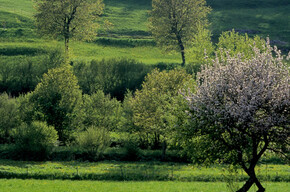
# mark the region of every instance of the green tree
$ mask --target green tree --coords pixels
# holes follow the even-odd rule
[[[169,71],[160,71],[156,69],[146,77],[141,90],[136,90],[133,102],[133,119],[134,123],[138,129],[136,131],[142,134],[148,134],[153,136],[153,141],[156,148],[162,142],[163,154],[163,159],[165,156],[165,152],[167,143],[166,142],[171,136],[172,132],[171,130],[176,124],[178,119],[174,112],[176,105],[175,99],[179,96],[178,91],[183,88],[186,82],[190,80],[193,77],[182,70],[177,69]]]
[[[180,52],[182,57],[182,65],[185,65],[185,50],[187,46],[191,41],[194,35],[197,31],[198,24],[202,24],[204,26],[208,26],[207,16],[211,9],[207,6],[205,0],[152,0],[152,8],[150,20],[150,29],[158,45],[168,51],[174,50]]]
[[[0,137],[0,143],[8,143],[12,140],[11,139],[12,130],[21,124],[18,111],[18,105],[16,99],[12,98],[11,98],[5,93],[1,93],[3,94],[0,94]]]
[[[50,125],[54,126],[58,133],[60,141],[66,142],[69,138],[70,133],[72,132],[70,124],[75,116],[74,112],[76,107],[80,104],[82,94],[79,88],[77,78],[73,74],[72,70],[70,66],[61,67],[49,70],[48,73],[44,74],[42,80],[37,86],[35,90],[32,94],[30,98],[30,102],[34,104],[34,109],[44,115],[44,120]]]
[[[69,48],[69,40],[72,38],[91,40],[91,38],[96,37],[96,31],[98,27],[96,20],[103,12],[104,7],[103,0],[35,0],[35,5],[36,13],[34,16],[36,20],[36,24],[38,29],[41,34],[48,35],[54,37],[60,37],[64,38],[65,44],[65,48],[67,55]]]
[[[57,141],[58,137],[57,132],[54,128],[53,126],[48,126],[46,122],[36,121],[34,121],[29,124],[24,123],[15,130],[14,135],[17,153],[18,153],[22,156],[21,158],[27,159],[42,160],[46,158],[52,151],[53,147],[57,145]]]
[[[87,128],[92,126],[97,127],[101,127],[107,130],[108,131],[113,131],[117,129],[120,123],[122,116],[122,109],[121,102],[116,99],[115,98],[111,99],[110,95],[105,95],[103,91],[99,90],[91,95],[83,95],[83,100],[81,104],[77,109],[76,127],[80,127],[82,130],[86,130]]]
[[[220,35],[219,40],[217,46],[217,54],[218,54],[220,58],[226,58],[226,56],[227,52],[230,56],[234,56],[238,54],[242,54],[241,57],[243,59],[250,59],[255,53],[252,47],[256,47],[260,49],[260,51],[265,52],[266,50],[266,41],[261,38],[262,37],[256,36],[253,38],[249,38],[247,34],[243,35],[238,33],[233,30],[232,31],[228,31],[224,32]]]
[[[97,160],[101,156],[104,151],[110,144],[110,138],[108,129],[96,127],[95,126],[91,126],[84,131],[79,132],[76,138],[77,144],[87,152],[92,160]]]
[[[258,179],[255,172],[255,168],[262,155],[268,150],[283,153],[289,153],[289,118],[290,101],[289,94],[289,71],[283,62],[283,58],[277,48],[274,48],[275,56],[273,56],[273,51],[268,42],[264,51],[256,48],[252,48],[253,56],[248,59],[241,59],[241,55],[232,56],[226,52],[227,57],[220,59],[217,57],[212,66],[206,66],[199,75],[197,80],[198,84],[197,91],[184,97],[189,101],[189,105],[191,112],[192,123],[186,134],[186,146],[193,149],[191,154],[194,160],[202,162],[207,161],[213,163],[217,160],[227,162],[236,165],[240,165],[249,177],[245,184],[237,192],[245,192],[249,190],[254,183],[258,188],[258,192],[264,192],[265,190]]]
[[[193,36],[192,40],[189,44],[189,46],[186,52],[188,56],[188,63],[186,66],[186,71],[192,74],[197,74],[197,72],[200,72],[201,68],[202,65],[207,63],[207,60],[212,58],[213,59],[214,58],[214,54],[215,48],[211,40],[212,35],[210,31],[202,26],[203,25],[198,25],[197,30],[197,31]]]

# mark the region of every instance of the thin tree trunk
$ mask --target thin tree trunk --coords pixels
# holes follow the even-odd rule
[[[66,59],[68,59],[69,53],[69,37],[65,37],[65,53]]]
[[[182,64],[181,64],[183,68],[185,64],[185,48],[182,41],[181,37],[177,35],[178,45],[179,43],[181,54],[182,60]]]
[[[163,162],[166,158],[166,154],[167,144],[165,140],[164,140],[162,144],[162,158],[161,156],[162,160]]]

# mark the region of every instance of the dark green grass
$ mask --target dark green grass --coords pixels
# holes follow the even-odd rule
[[[210,16],[210,20],[212,24],[212,29],[215,36],[219,34],[223,31],[232,29],[243,30],[265,37],[269,36],[273,40],[279,40],[284,41],[290,43],[290,11],[289,13],[290,5],[290,0],[257,0],[253,1],[245,0],[207,0],[208,4],[213,8],[213,12]]]

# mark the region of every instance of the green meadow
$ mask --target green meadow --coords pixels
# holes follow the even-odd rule
[[[70,192],[90,192],[94,191],[101,192],[112,192],[110,191],[119,192],[155,192],[157,191],[164,192],[224,192],[228,191],[226,183],[220,182],[176,182],[169,181],[163,182],[152,181],[146,182],[118,182],[104,181],[106,182],[98,181],[84,181],[42,180],[24,180],[14,179],[8,180],[3,178],[0,182],[0,187],[3,191],[8,192],[40,192],[38,191],[47,192],[59,192],[63,191]],[[275,192],[287,192],[290,186],[289,183],[281,182],[277,183],[269,182],[264,184],[266,185],[268,191]],[[254,187],[248,192],[254,192],[258,188]],[[242,185],[239,182],[238,185]]]

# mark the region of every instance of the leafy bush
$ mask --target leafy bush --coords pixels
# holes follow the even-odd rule
[[[80,86],[84,93],[88,94],[92,94],[98,90],[103,90],[105,94],[109,94],[113,97],[115,97],[120,100],[124,99],[124,95],[128,89],[133,91],[140,87],[146,75],[151,69],[151,67],[133,60],[129,59],[110,59],[99,61],[93,60],[88,64],[82,62],[74,64],[74,73],[77,77],[79,81]]]
[[[46,122],[50,125],[54,126],[58,132],[59,137],[60,141],[66,143],[68,142],[73,131],[73,127],[71,126],[71,122],[74,118],[75,114],[74,111],[81,101],[82,92],[79,88],[77,79],[71,71],[71,67],[66,65],[62,67],[52,69],[48,71],[48,73],[44,74],[42,79],[35,89],[30,98],[30,102],[35,105],[35,110],[43,114]]]
[[[117,129],[120,121],[122,117],[122,109],[121,102],[116,100],[115,98],[111,99],[110,95],[105,95],[103,91],[99,90],[91,95],[83,95],[82,99],[82,103],[78,107],[76,110],[76,118],[73,120],[76,127],[81,130],[85,130],[85,128],[92,126],[102,127],[109,131]]]
[[[0,143],[9,143],[11,140],[11,133],[12,129],[19,125],[20,121],[19,116],[17,111],[17,107],[18,107],[15,99],[8,96],[8,94],[4,93],[2,94],[0,94],[0,118]]]
[[[43,74],[47,72],[50,69],[59,66],[64,62],[64,58],[62,53],[59,49],[55,49],[49,50],[46,48],[42,48],[19,47],[15,48],[0,48],[0,54],[8,56],[0,56],[0,92],[6,92],[13,95],[17,96],[22,93],[26,93],[34,90],[36,86],[39,82]],[[9,56],[10,52],[15,54],[15,56]]]
[[[78,134],[78,135],[76,138],[76,140],[79,146],[84,149],[87,153],[89,157],[89,160],[96,160],[100,158],[105,149],[109,146],[110,142],[110,139],[108,131],[106,129],[92,126],[86,130]]]
[[[53,126],[48,126],[45,122],[35,121],[30,124],[23,124],[15,130],[14,136],[15,140],[15,148],[18,158],[25,159],[42,160],[48,157],[48,156],[52,151],[53,147],[56,146],[58,137],[57,135],[57,131],[55,130]]]

